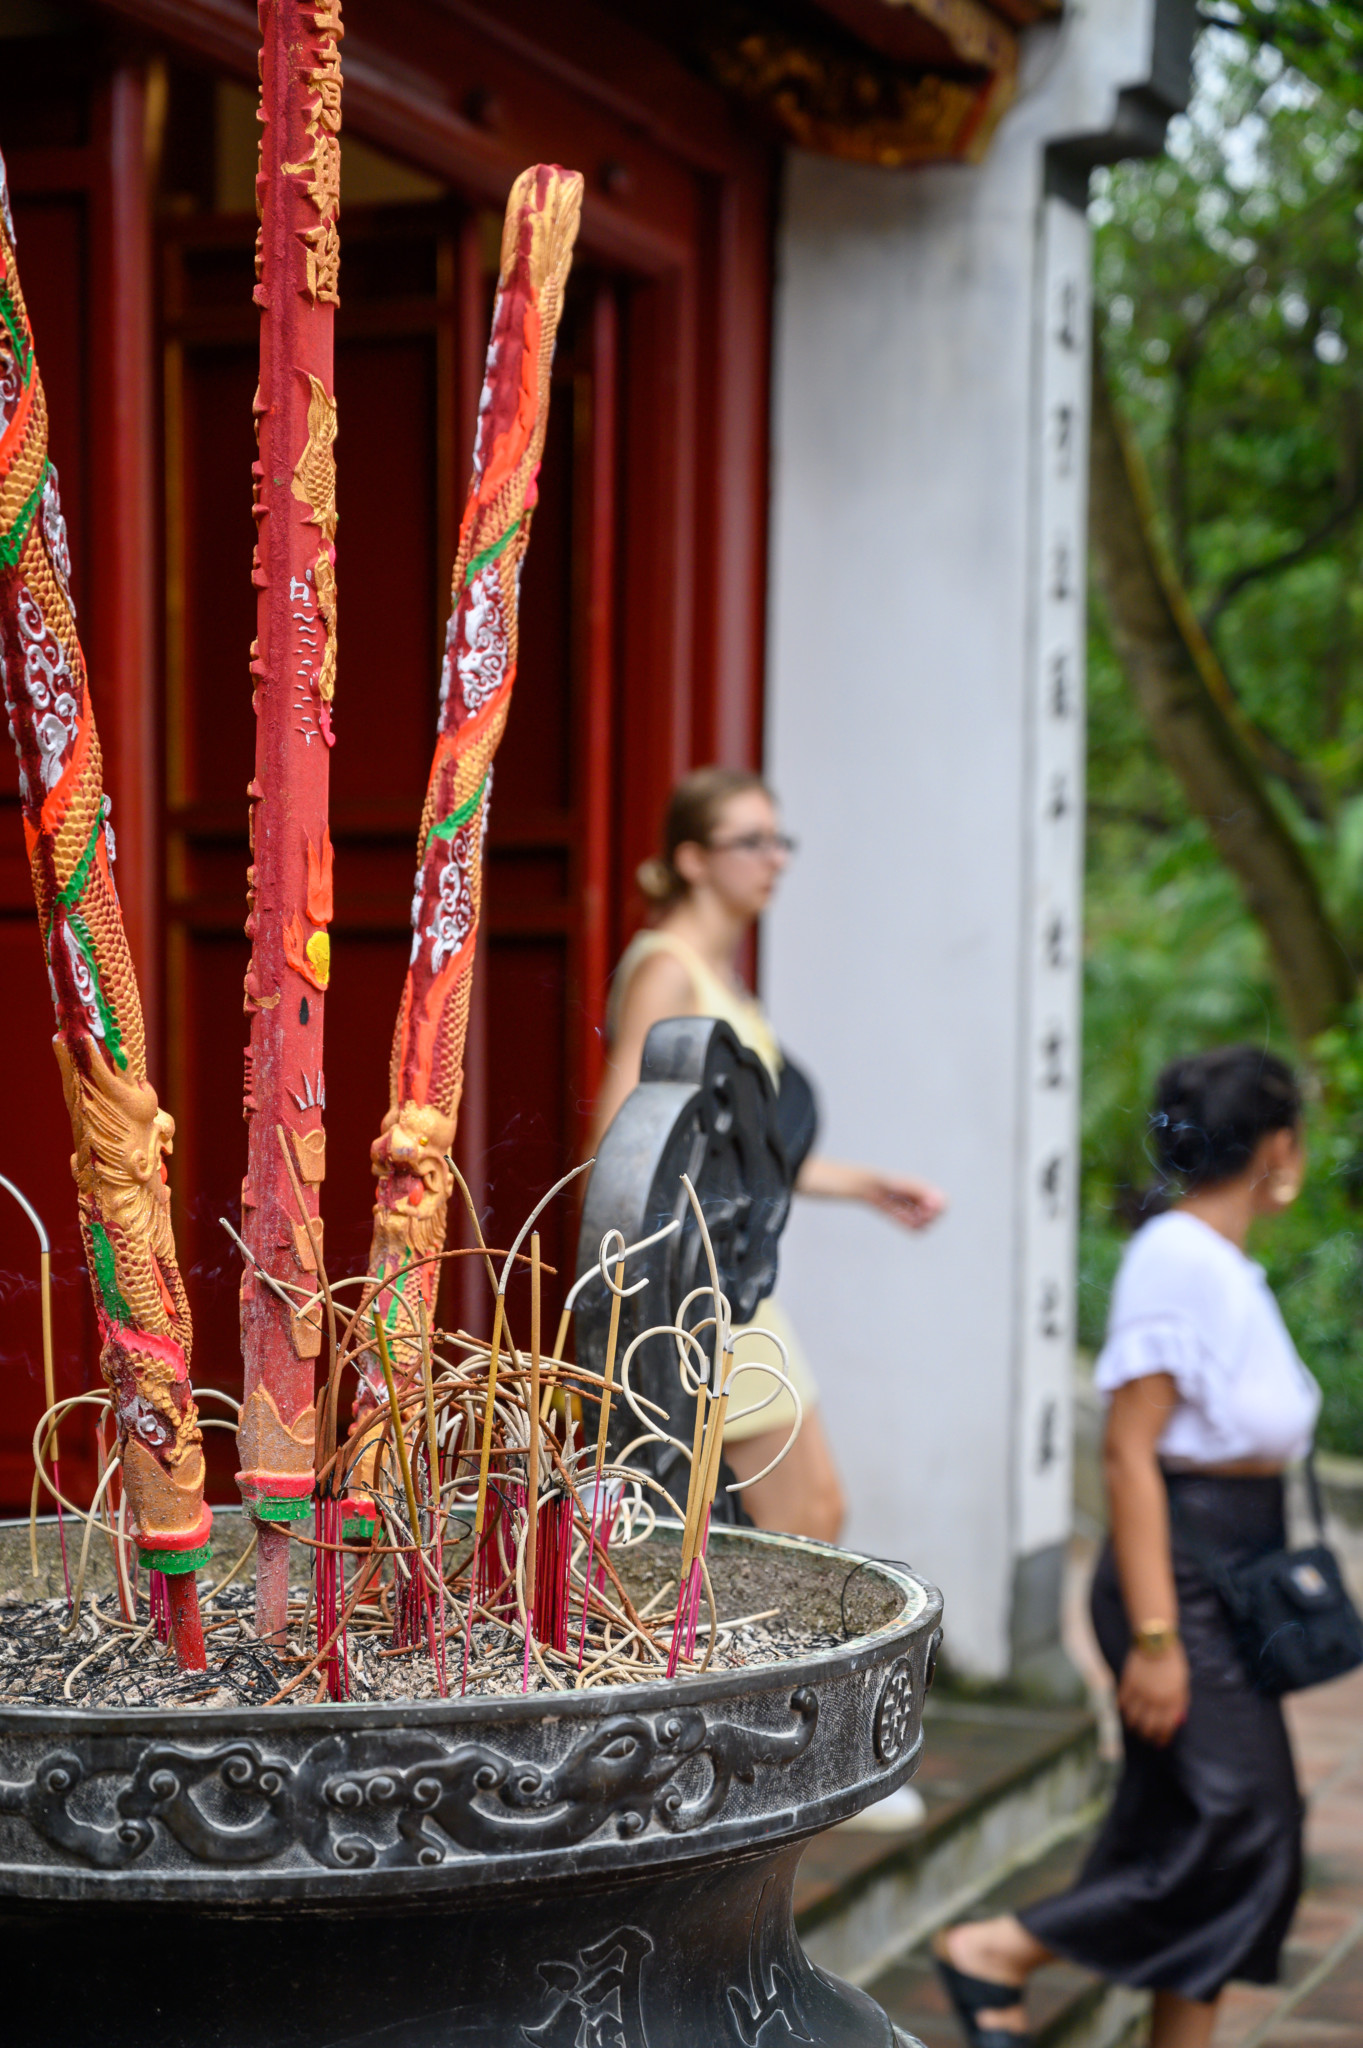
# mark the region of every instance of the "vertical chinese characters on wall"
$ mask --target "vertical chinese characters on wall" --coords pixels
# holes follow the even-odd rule
[[[1083,824],[1083,687],[1090,248],[1087,220],[1064,199],[1047,199],[1042,232],[1042,291],[1036,384],[1033,589],[1028,726],[1030,807],[1023,998],[1023,1217],[1020,1298],[1020,1380],[1016,1458],[1017,1548],[1023,1556],[1064,1541],[1070,1530],[1073,1300],[1078,1191],[1077,1131]]]

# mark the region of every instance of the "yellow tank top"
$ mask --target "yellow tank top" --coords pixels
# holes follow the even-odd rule
[[[664,929],[645,929],[637,933],[622,955],[612,983],[607,1022],[611,1039],[617,1037],[619,1019],[629,981],[643,960],[660,951],[670,952],[681,962],[691,980],[698,1015],[719,1017],[729,1024],[740,1042],[756,1052],[775,1081],[779,1079],[782,1063],[780,1047],[772,1027],[756,997],[720,977],[685,940]]]
[[[749,1368],[736,1378],[734,1404],[723,1432],[726,1444],[773,1432],[788,1433],[795,1419],[795,1406],[788,1391],[776,1382],[776,1399],[762,1406],[774,1383],[759,1369],[765,1360],[776,1365],[780,1355],[767,1339],[750,1333],[756,1327],[777,1329],[787,1347],[787,1370],[806,1412],[818,1404],[818,1388],[798,1337],[778,1304],[769,1298],[758,1305],[753,1324],[735,1327],[735,1353],[739,1366]],[[723,1018],[741,1042],[759,1055],[774,1081],[778,1081],[783,1059],[772,1027],[756,997],[719,977],[686,941],[665,930],[646,929],[638,933],[623,953],[613,980],[607,1015],[608,1035],[616,1039],[620,1014],[629,981],[642,960],[659,951],[672,952],[690,976],[698,1014]]]

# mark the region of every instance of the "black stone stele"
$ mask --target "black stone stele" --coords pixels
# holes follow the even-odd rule
[[[629,1261],[627,1286],[645,1277],[650,1284],[621,1303],[619,1354],[644,1330],[672,1322],[688,1292],[710,1280],[701,1238],[680,1179],[685,1172],[697,1190],[735,1324],[748,1322],[776,1283],[779,1236],[788,1218],[792,1177],[780,1134],[776,1092],[761,1060],[719,1019],[686,1017],[661,1021],[651,1029],[644,1047],[640,1083],[625,1101],[603,1138],[587,1190],[578,1245],[578,1273],[596,1265],[603,1235],[615,1227],[633,1244],[676,1218],[681,1228]],[[668,1432],[690,1443],[695,1399],[683,1393],[673,1340],[659,1337],[642,1344],[630,1376],[634,1390],[666,1411]],[[578,1297],[575,1334],[578,1361],[599,1372],[605,1360],[610,1294],[598,1278]],[[687,1479],[680,1454],[665,1446],[632,1454],[681,1500]],[[637,1434],[641,1425],[623,1401],[613,1406],[611,1438],[615,1450]],[[733,1499],[720,1484],[713,1519],[731,1519]],[[712,1311],[704,1301],[689,1316],[693,1325]]]
[[[58,2048],[630,2048],[894,2048],[895,2030],[871,1999],[810,1965],[793,1930],[791,1888],[804,1841],[906,1781],[920,1760],[923,1700],[938,1634],[941,1596],[906,1571],[803,1540],[721,1528],[712,1536],[710,1563],[722,1616],[764,1607],[774,1579],[790,1613],[850,1638],[795,1661],[623,1688],[376,1706],[356,1703],[213,1711],[0,1709],[0,1981],[7,2020]],[[635,1562],[674,1576],[677,1530],[662,1528]],[[10,1536],[7,1586],[22,1590],[27,1550]]]

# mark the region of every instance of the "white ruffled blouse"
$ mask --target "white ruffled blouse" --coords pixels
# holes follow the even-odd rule
[[[1096,1388],[1107,1396],[1127,1382],[1157,1373],[1172,1374],[1180,1399],[1158,1444],[1159,1455],[1203,1466],[1243,1460],[1286,1462],[1303,1456],[1310,1447],[1321,1400],[1319,1387],[1297,1354],[1263,1270],[1211,1226],[1184,1211],[1170,1211],[1141,1227],[1126,1251],[1114,1288],[1106,1340],[1095,1370]]]

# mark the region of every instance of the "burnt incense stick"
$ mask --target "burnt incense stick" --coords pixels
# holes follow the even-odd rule
[[[723,1355],[723,1369],[718,1393],[712,1404],[707,1429],[701,1502],[702,1512],[707,1516],[713,1503],[718,1476],[723,1434],[730,1396],[730,1384],[735,1368],[735,1355],[731,1341]]]
[[[593,1487],[589,1505],[589,1537],[578,1652],[578,1670],[582,1670],[588,1609],[590,1604],[597,1524],[601,1509],[602,1478],[610,1416],[611,1397],[620,1319],[625,1261],[622,1255],[617,1259],[612,1287],[612,1297],[593,1477]]]
[[[693,1568],[696,1552],[698,1507],[701,1489],[700,1479],[704,1453],[706,1415],[709,1402],[709,1392],[704,1380],[698,1380],[695,1419],[683,1529],[676,1609],[674,1614],[673,1637],[668,1666],[668,1677],[675,1676],[676,1664],[692,1593]]]
[[[478,1487],[474,1524],[474,1542],[476,1547],[484,1530],[492,1441],[492,1429],[502,1342],[505,1326],[505,1295],[499,1288],[495,1303],[493,1328],[490,1346],[480,1456]]]
[[[452,1153],[446,1153],[445,1160],[460,1191],[471,1221],[479,1251],[483,1257],[489,1280],[495,1294],[497,1287],[497,1277],[490,1253],[484,1239],[476,1207],[467,1183],[455,1162]]]
[[[539,1480],[539,1439],[541,1424],[539,1413],[541,1366],[540,1344],[541,1330],[540,1241],[538,1231],[531,1234],[531,1369],[528,1414],[527,1496],[526,1503],[527,1527],[524,1561],[526,1616],[526,1658],[522,1690],[528,1691],[528,1663],[535,1622]]]
[[[700,1589],[700,1573],[704,1566],[730,1392],[730,1383],[734,1369],[734,1353],[731,1340],[723,1355],[723,1369],[718,1393],[711,1403],[702,1458],[702,1479],[697,1501],[698,1520],[688,1599],[685,1652],[689,1658],[694,1652]]]
[[[689,1176],[683,1173],[680,1177],[697,1224],[710,1274],[710,1292],[714,1307],[714,1348],[708,1386],[703,1380],[698,1384],[696,1414],[683,1532],[677,1603],[667,1676],[674,1677],[685,1622],[693,1596],[692,1582],[698,1549],[703,1490],[703,1457],[705,1422],[713,1396],[718,1392],[721,1361],[728,1342],[727,1306],[719,1288],[717,1263],[703,1211]]]
[[[430,1338],[424,1302],[419,1305],[422,1377],[424,1393],[428,1474],[431,1491],[431,1505],[434,1525],[439,1526],[439,1457]]]
[[[475,1545],[481,1533],[484,1523],[497,1359],[501,1337],[505,1329],[505,1296],[507,1284],[523,1242],[531,1233],[540,1216],[557,1195],[577,1177],[591,1168],[595,1159],[589,1159],[560,1178],[539,1201],[523,1224],[506,1257],[496,1285],[496,1308],[494,1314],[493,1344],[490,1351],[489,1386],[485,1411],[475,1531]]]
[[[391,1413],[395,1451],[411,1523],[414,1546],[420,1545],[420,1522],[414,1483],[410,1465],[390,1354],[381,1316],[376,1308],[373,1315],[374,1330]]]
[[[491,1454],[493,1424],[501,1343],[505,1317],[505,1296],[499,1287],[496,1294],[492,1337],[490,1346],[479,1463],[479,1472],[469,1569],[469,1590],[464,1643],[461,1694],[466,1692],[479,1559],[484,1535]]]
[[[421,1362],[425,1401],[428,1482],[430,1489],[432,1528],[439,1613],[439,1657],[433,1655],[440,1694],[444,1698],[447,1693],[446,1658],[445,1595],[439,1447],[435,1405],[431,1342],[424,1300],[418,1298],[421,1350]]]

